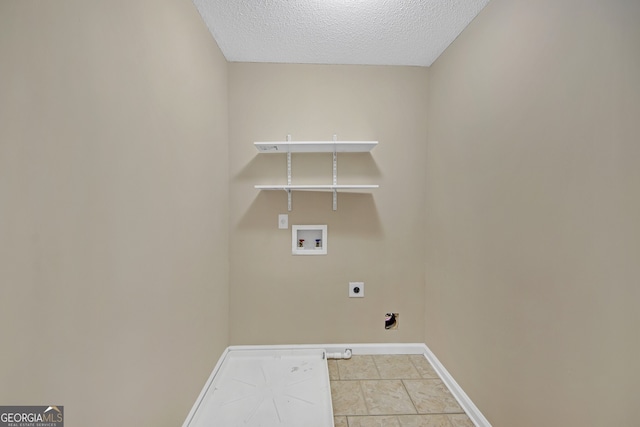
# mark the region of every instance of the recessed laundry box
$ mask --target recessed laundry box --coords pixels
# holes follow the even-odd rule
[[[260,348],[229,347],[222,355],[184,423],[183,427],[209,427],[213,426],[236,427],[334,427],[328,369],[325,349],[291,348],[264,349]]]

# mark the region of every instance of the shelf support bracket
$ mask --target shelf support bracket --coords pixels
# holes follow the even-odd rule
[[[333,155],[333,185],[336,186],[337,184],[337,152],[335,147],[334,146]],[[333,211],[337,211],[337,191],[334,186],[333,192],[332,190],[333,196]],[[333,134],[333,141],[336,142],[337,140],[337,135]]]
[[[292,166],[291,153],[289,150],[287,153],[287,184],[290,185],[292,184]],[[291,189],[287,189],[288,208],[288,212],[292,210],[292,193]],[[289,133],[287,136],[287,142],[291,142],[291,136]]]
[[[337,184],[337,153],[335,150],[333,153],[333,185],[336,186]],[[337,191],[334,186],[333,193],[333,210],[336,211],[337,209]]]

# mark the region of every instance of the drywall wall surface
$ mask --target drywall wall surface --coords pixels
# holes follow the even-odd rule
[[[494,426],[629,426],[637,424],[637,392],[640,382],[636,359],[640,350],[638,302],[640,297],[640,167],[639,121],[640,113],[640,3],[627,1],[493,1],[430,69],[426,177],[426,242],[425,341]]]
[[[427,69],[414,67],[338,66],[231,63],[229,67],[230,155],[230,337],[232,344],[359,342],[414,342],[423,338],[424,243],[423,239],[424,161],[425,155]],[[330,140],[335,133],[339,140],[377,140],[380,144],[368,154],[339,153],[338,160],[338,184],[379,184],[380,188],[364,193],[338,193],[337,211],[332,211],[332,193],[293,192],[291,212],[287,212],[287,199],[285,191],[258,191],[254,184],[287,184],[286,154],[258,154],[253,142],[285,140],[288,133],[295,140]],[[332,154],[292,154],[292,183],[297,184],[330,184],[332,180]],[[326,224],[328,228],[327,256],[293,256],[291,248],[291,225]],[[348,281],[364,281],[365,298],[348,298]],[[384,330],[384,314],[390,311],[400,313],[399,329]],[[289,230],[278,230],[278,214],[289,214]]]
[[[4,405],[63,405],[68,426],[141,426],[180,425],[228,341],[227,316],[228,287],[227,208],[227,64],[190,1],[25,1],[0,3],[0,279],[2,294],[0,301],[0,401]]]

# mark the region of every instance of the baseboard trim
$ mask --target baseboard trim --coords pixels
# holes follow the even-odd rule
[[[351,349],[354,354],[363,355],[386,354],[424,354],[426,346],[422,343],[362,343],[358,344],[310,344],[278,345],[248,345],[232,346],[228,347],[226,351],[235,350],[285,349],[324,349],[328,353],[342,352],[346,349]]]
[[[455,380],[430,349],[424,343],[424,355],[434,368],[434,369],[441,379],[449,389],[460,405],[465,411],[476,427],[492,427],[488,420],[486,418]]]

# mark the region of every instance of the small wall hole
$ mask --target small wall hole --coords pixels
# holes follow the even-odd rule
[[[396,313],[390,312],[385,314],[385,329],[388,330],[393,330],[398,329],[399,315],[399,313]]]

